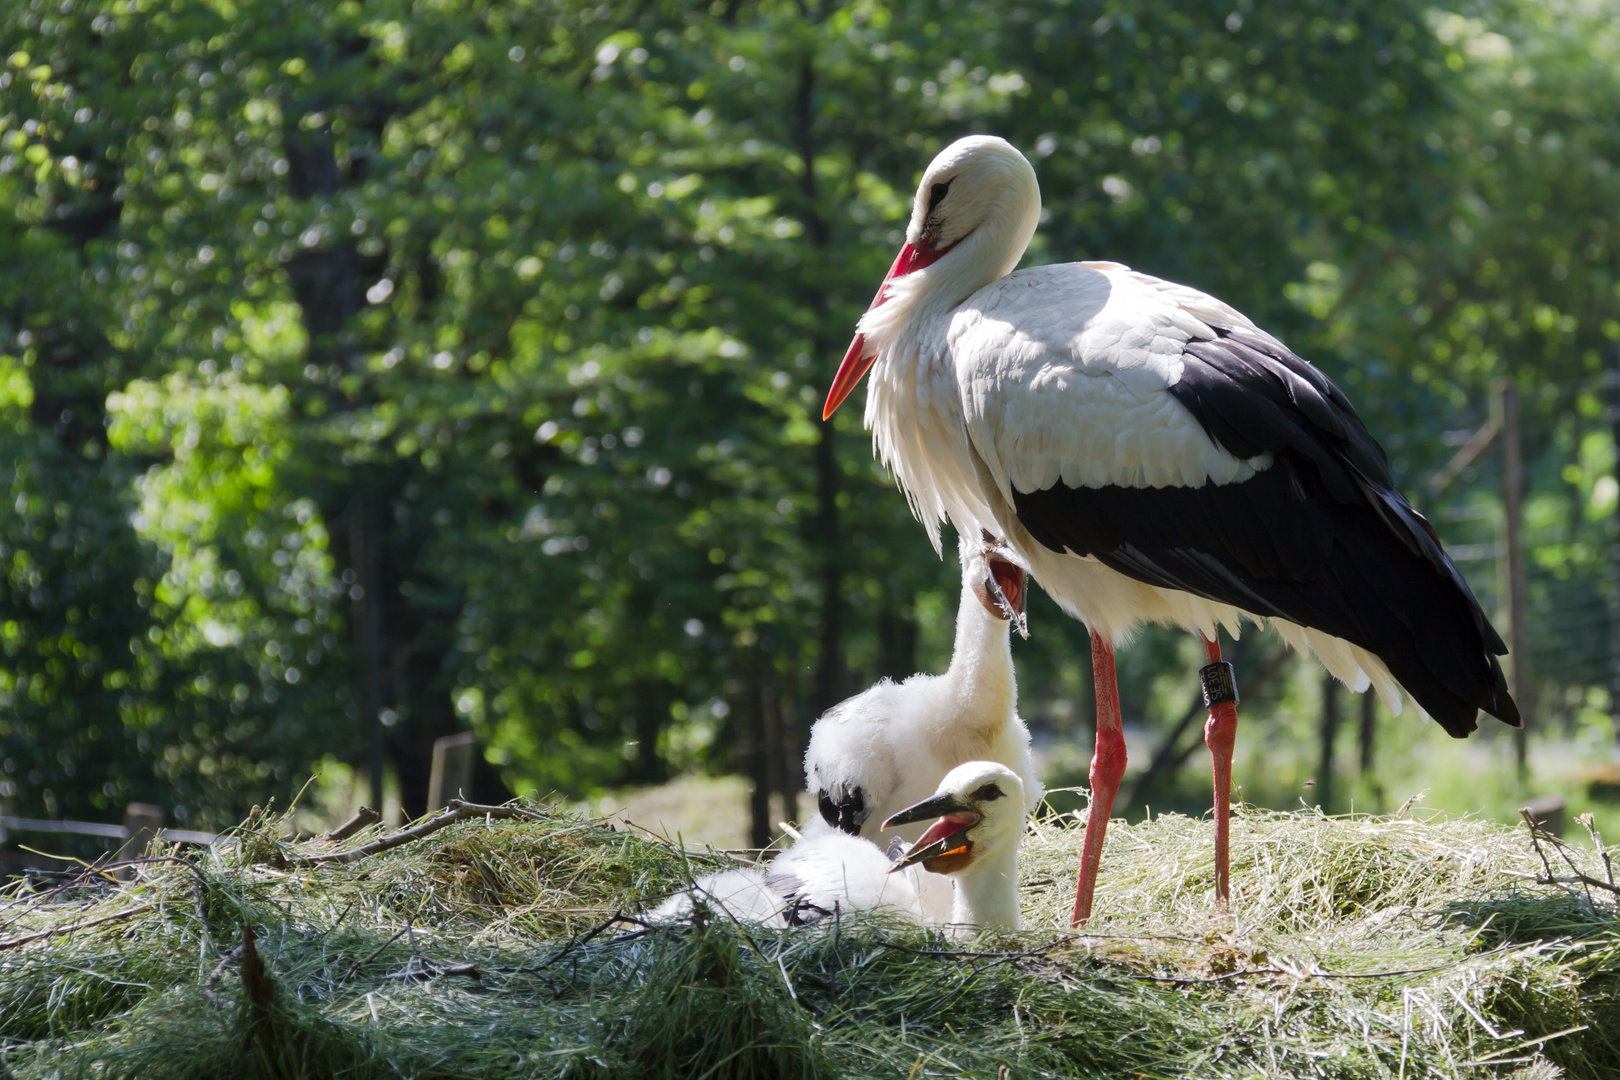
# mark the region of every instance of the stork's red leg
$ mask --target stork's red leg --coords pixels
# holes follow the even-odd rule
[[[1091,636],[1096,706],[1096,746],[1090,770],[1091,795],[1072,924],[1077,926],[1090,918],[1094,890],[1109,816],[1126,766],[1126,748],[1123,736],[1113,651],[1094,631]]]
[[[1219,642],[1204,638],[1207,665],[1202,673],[1205,699],[1210,711],[1205,730],[1205,741],[1212,755],[1215,839],[1216,898],[1221,904],[1229,900],[1229,816],[1231,769],[1237,722],[1237,699],[1230,664],[1222,664]]]

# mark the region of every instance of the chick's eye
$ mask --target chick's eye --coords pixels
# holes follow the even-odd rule
[[[950,181],[932,184],[930,191],[929,212],[932,212],[945,197],[950,187]]]
[[[1004,793],[995,783],[987,783],[973,793],[973,797],[979,801],[989,801],[1003,797]]]

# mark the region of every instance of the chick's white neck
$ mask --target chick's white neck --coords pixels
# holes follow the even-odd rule
[[[964,582],[959,601],[953,652],[950,664],[942,679],[953,708],[946,713],[955,736],[968,736],[988,741],[1002,730],[1016,711],[1016,684],[1009,637],[1010,623],[991,614],[977,596],[970,582]]]
[[[1018,846],[1015,838],[1004,845],[1005,849],[983,856],[952,876],[955,886],[952,920],[953,924],[993,929],[1017,930],[1021,928],[1021,916],[1018,900]]]

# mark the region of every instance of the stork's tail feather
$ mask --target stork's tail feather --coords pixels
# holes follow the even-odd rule
[[[1500,664],[1495,655],[1488,656],[1491,679],[1491,703],[1480,707],[1485,711],[1511,727],[1523,728],[1523,720],[1518,707],[1511,694]]]

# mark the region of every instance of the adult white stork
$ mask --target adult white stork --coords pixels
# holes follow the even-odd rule
[[[870,369],[865,422],[938,548],[940,523],[948,517],[960,533],[984,527],[1003,537],[1049,594],[1091,630],[1097,705],[1097,743],[1074,921],[1088,919],[1107,820],[1126,763],[1113,661],[1113,648],[1144,620],[1183,627],[1202,636],[1210,664],[1204,671],[1214,775],[1217,897],[1228,896],[1228,799],[1236,710],[1229,666],[1219,664],[1218,628],[1238,634],[1241,617],[1270,621],[1293,647],[1314,652],[1330,672],[1360,690],[1371,683],[1398,714],[1401,687],[1455,738],[1473,731],[1480,708],[1517,727],[1520,718],[1495,657],[1507,651],[1426,522],[1397,491],[1384,454],[1338,387],[1235,309],[1196,290],[1103,262],[1050,265],[1012,272],[1040,220],[1040,193],[1030,162],[999,137],[973,136],[946,147],[922,175],[903,248],[864,318],[831,387],[824,411],[828,418]]]

